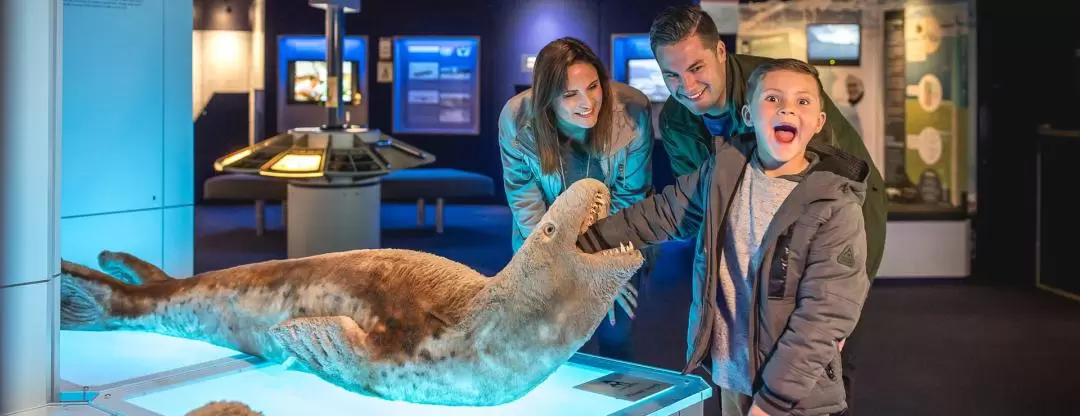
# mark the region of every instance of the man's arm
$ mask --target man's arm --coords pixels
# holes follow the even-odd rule
[[[846,119],[830,98],[824,97],[826,119],[833,136],[833,145],[847,153],[851,154],[866,162],[870,168],[870,173],[867,179],[867,194],[862,208],[865,225],[865,229],[867,244],[867,258],[866,265],[868,278],[872,281],[875,276],[882,260],[886,236],[886,225],[888,209],[888,202],[883,178],[869,154],[865,144],[861,136]]]
[[[617,247],[622,243],[631,243],[638,248],[673,239],[685,239],[695,235],[703,220],[714,161],[711,159],[697,170],[688,175],[677,178],[676,183],[666,187],[663,191],[597,222],[578,238],[577,244],[585,252],[595,252]]]
[[[775,351],[764,365],[762,373],[763,386],[754,397],[754,405],[771,414],[785,414],[809,394],[821,377],[825,377],[825,368],[839,353],[838,343],[849,336],[858,322],[870,283],[866,276],[866,246],[861,213],[855,203],[840,207],[819,229],[810,245],[804,274],[797,293],[797,306],[779,338]]]
[[[514,123],[513,111],[509,103],[502,110],[499,120],[499,141],[503,173],[503,183],[512,217],[512,226],[517,228],[523,239],[528,237],[535,226],[541,220],[547,209],[542,192],[536,181],[523,153],[515,146],[516,130]]]
[[[617,180],[611,191],[611,202],[610,215],[614,213],[641,201],[652,187],[652,163],[651,158],[653,147],[653,136],[651,114],[649,107],[645,105],[645,110],[640,112],[636,120],[639,134],[628,145],[625,166],[625,171],[621,172],[621,180]]]

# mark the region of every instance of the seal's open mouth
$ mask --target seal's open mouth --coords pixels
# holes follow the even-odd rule
[[[606,192],[596,192],[588,211],[579,230],[579,234],[583,233],[590,227],[603,218],[607,217],[609,211],[610,195]],[[619,247],[606,250],[594,253],[594,254],[607,256],[632,254],[636,251],[631,243],[620,243]]]

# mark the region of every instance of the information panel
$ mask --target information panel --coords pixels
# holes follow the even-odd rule
[[[478,135],[480,123],[479,88],[479,69],[480,41],[478,37],[394,37],[394,133]]]

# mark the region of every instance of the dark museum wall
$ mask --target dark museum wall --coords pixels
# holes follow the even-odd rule
[[[1065,201],[1071,197],[1075,162],[1049,163],[1049,157],[1062,154],[1075,155],[1076,149],[1046,147],[1042,169],[1044,178],[1060,178],[1060,186],[1052,186],[1050,181],[1044,180],[1045,197],[1040,205],[1036,200],[1036,152],[1038,143],[1052,142],[1038,134],[1038,125],[1047,124],[1059,130],[1076,130],[1080,127],[1080,50],[1080,31],[1061,29],[1075,26],[1073,17],[1044,6],[1019,7],[1005,2],[979,2],[976,7],[978,31],[977,49],[979,118],[977,150],[977,214],[973,220],[976,248],[971,275],[981,281],[1029,287],[1035,284],[1036,256],[1032,242],[1036,241],[1036,214],[1041,205],[1044,217],[1044,239],[1041,243],[1045,258],[1070,259],[1075,256],[1076,237],[1080,231],[1073,204]],[[1062,271],[1075,277],[1074,268],[1070,261]],[[1044,266],[1043,275],[1056,272]]]
[[[479,36],[481,40],[481,127],[479,136],[447,136],[400,134],[394,136],[435,154],[438,159],[433,166],[460,169],[484,174],[496,180],[496,197],[478,203],[505,203],[501,182],[501,168],[497,139],[496,121],[502,106],[514,93],[514,85],[530,83],[530,74],[521,71],[522,55],[537,53],[546,42],[562,36],[573,36],[585,40],[606,63],[610,56],[609,45],[612,33],[646,33],[654,16],[666,6],[697,2],[689,0],[643,0],[630,7],[620,0],[463,0],[451,2],[436,0],[414,0],[406,8],[394,2],[363,2],[361,13],[346,15],[347,35],[367,35],[370,50],[377,48],[378,38],[400,35],[456,35]],[[277,91],[269,86],[277,85],[277,38],[281,35],[324,34],[324,13],[300,1],[267,1],[265,14],[266,54],[265,83],[265,103],[277,102]],[[390,133],[392,125],[392,84],[375,83],[376,51],[369,53],[368,77],[369,125]],[[658,156],[654,158],[656,185],[661,186],[671,182],[671,175],[661,146],[657,143]],[[263,123],[268,136],[276,132],[277,114],[269,110]]]

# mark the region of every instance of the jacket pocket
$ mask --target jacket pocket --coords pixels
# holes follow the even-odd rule
[[[768,279],[768,297],[772,299],[780,299],[785,296],[791,251],[790,247],[792,230],[790,228],[779,236],[775,248],[771,262]]]
[[[846,396],[842,381],[842,373],[839,353],[825,366],[825,367],[815,386],[806,397],[797,404],[793,414],[821,416],[836,414],[847,409]]]

